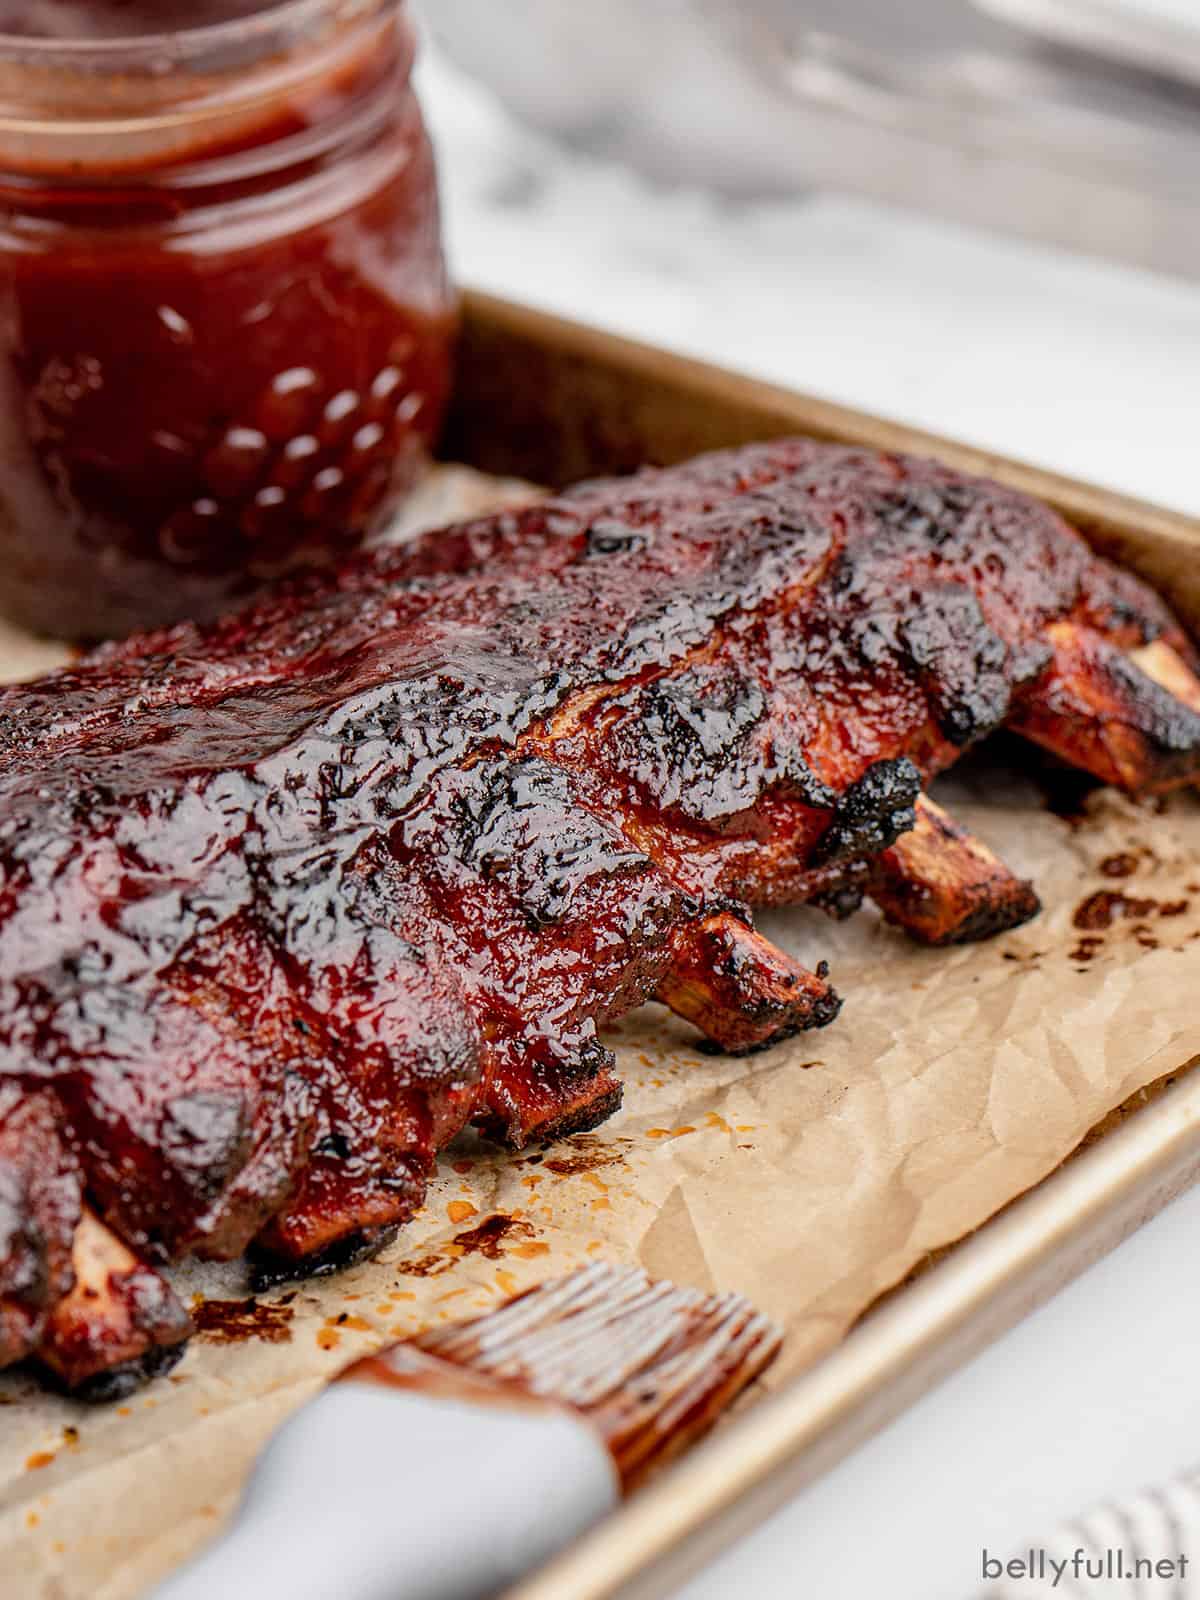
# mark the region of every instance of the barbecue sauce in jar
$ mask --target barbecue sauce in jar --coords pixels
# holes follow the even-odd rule
[[[84,640],[221,611],[279,573],[332,560],[378,530],[425,464],[447,399],[455,310],[443,263],[433,156],[410,80],[415,42],[400,0],[293,0],[268,6],[244,0],[0,0],[0,612],[32,629]]]

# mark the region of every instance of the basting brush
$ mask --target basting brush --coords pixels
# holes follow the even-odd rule
[[[494,1594],[560,1549],[615,1506],[642,1479],[691,1444],[776,1356],[782,1339],[778,1329],[739,1295],[712,1296],[649,1279],[641,1270],[598,1263],[524,1293],[482,1317],[430,1331],[357,1361],[276,1434],[257,1464],[231,1528],[198,1560],[156,1592],[159,1600],[455,1600]]]

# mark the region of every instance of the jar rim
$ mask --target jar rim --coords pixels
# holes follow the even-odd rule
[[[400,39],[411,68],[412,32],[403,19],[406,0],[278,0],[248,15],[177,32],[99,39],[34,39],[0,33],[0,173],[65,173],[144,164],[177,165],[207,145],[219,145],[250,131],[290,97],[316,91],[340,65],[363,59],[383,36]]]
[[[0,59],[11,64],[23,63],[39,68],[99,66],[125,72],[141,69],[157,73],[179,67],[206,70],[206,61],[233,46],[277,46],[283,38],[300,38],[315,27],[351,24],[402,4],[404,0],[274,0],[244,15],[198,26],[133,34],[83,38],[0,33]]]

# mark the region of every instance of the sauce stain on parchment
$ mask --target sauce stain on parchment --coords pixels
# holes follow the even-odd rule
[[[1104,938],[1093,935],[1085,935],[1070,952],[1070,959],[1079,962],[1089,962],[1095,958],[1104,947]]]
[[[1131,898],[1120,890],[1099,890],[1083,900],[1076,908],[1073,918],[1073,927],[1086,932],[1095,932],[1111,928],[1120,917],[1142,920],[1158,908],[1158,902],[1148,898]]]
[[[625,1157],[621,1150],[613,1146],[598,1143],[593,1147],[578,1145],[574,1146],[570,1155],[546,1156],[544,1163],[544,1169],[560,1177],[583,1175],[608,1167],[625,1165]]]
[[[558,1177],[569,1177],[587,1173],[605,1167],[625,1164],[625,1152],[633,1142],[627,1138],[602,1139],[592,1134],[577,1134],[557,1141],[536,1154],[516,1159],[512,1164],[519,1167],[537,1166]]]
[[[494,1213],[474,1228],[456,1234],[452,1242],[458,1253],[464,1256],[476,1253],[490,1260],[499,1260],[502,1256],[504,1243],[510,1240],[516,1241],[532,1238],[535,1231],[529,1223],[503,1213]]]
[[[455,1264],[455,1258],[435,1254],[431,1254],[423,1257],[413,1258],[396,1264],[394,1271],[405,1276],[422,1278],[438,1276],[450,1270]]]
[[[263,1303],[251,1297],[243,1300],[204,1299],[192,1307],[191,1315],[199,1338],[210,1343],[231,1343],[254,1339],[269,1343],[283,1343],[291,1341],[293,1310],[288,1303]]]
[[[1078,929],[1090,932],[1110,929],[1119,918],[1141,922],[1153,914],[1163,918],[1175,918],[1185,915],[1190,909],[1191,902],[1186,899],[1161,901],[1148,897],[1131,897],[1119,890],[1101,890],[1089,896],[1078,905],[1074,913],[1073,924]]]
[[[487,1216],[477,1226],[456,1233],[442,1252],[398,1263],[394,1270],[404,1276],[427,1278],[439,1276],[452,1269],[459,1259],[476,1254],[493,1261],[503,1259],[506,1245],[519,1246],[535,1237],[535,1230],[530,1223],[520,1218],[497,1212]]]
[[[1084,935],[1069,953],[1073,961],[1085,963],[1092,961],[1104,948],[1106,934],[1120,922],[1131,922],[1131,935],[1144,950],[1160,949],[1160,941],[1147,919],[1155,915],[1160,919],[1174,919],[1186,915],[1192,907],[1188,899],[1160,901],[1151,897],[1135,897],[1116,889],[1104,889],[1094,892],[1079,903],[1073,915],[1073,926]],[[1099,869],[1109,876],[1124,876],[1137,869],[1138,860],[1130,854],[1108,857]]]

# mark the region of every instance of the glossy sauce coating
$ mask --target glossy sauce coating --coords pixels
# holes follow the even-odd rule
[[[929,464],[790,440],[587,488],[293,581],[224,622],[139,636],[0,698],[0,1074],[17,1088],[9,1117],[43,1094],[94,1204],[127,1241],[149,1254],[259,1250],[306,1263],[412,1214],[436,1152],[471,1118],[513,1144],[594,1125],[620,1101],[599,1026],[657,992],[724,1043],[754,1048],[837,1013],[821,974],[801,974],[752,931],[746,905],[862,894],[874,859],[911,826],[918,785],[997,724],[1029,719],[1057,683],[1052,631],[1069,623],[1114,652],[1160,638],[1196,660],[1176,624],[1151,591],[1096,557],[1053,513],[1018,494]],[[1131,709],[1167,779],[1200,774],[1200,718],[1144,682]],[[30,1191],[13,1216],[40,1206],[44,1238],[62,1237],[55,1211]]]

